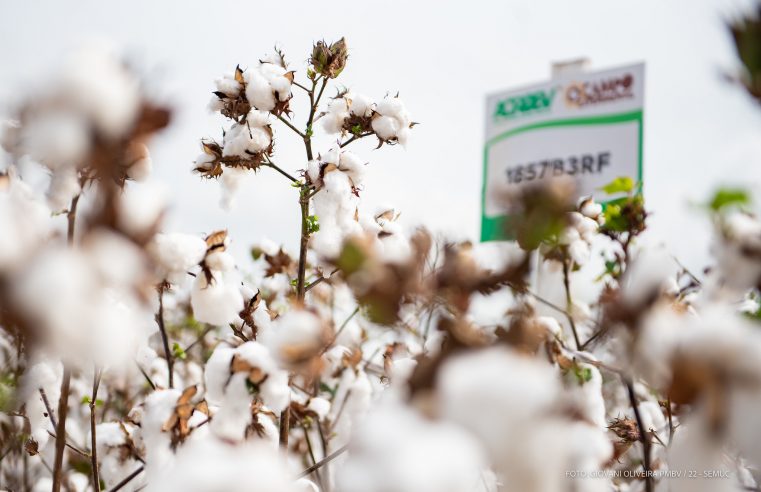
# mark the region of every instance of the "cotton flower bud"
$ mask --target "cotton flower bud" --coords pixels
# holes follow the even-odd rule
[[[310,62],[315,72],[329,78],[334,78],[338,77],[344,68],[348,57],[348,50],[345,38],[341,38],[340,40],[329,45],[323,41],[319,41],[314,45],[311,57]]]

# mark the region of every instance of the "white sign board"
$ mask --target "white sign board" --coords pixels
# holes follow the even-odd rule
[[[492,95],[487,98],[486,142],[484,148],[481,240],[485,241],[504,239],[505,209],[498,196],[511,188],[562,175],[575,178],[580,195],[592,195],[601,202],[608,197],[598,189],[619,176],[628,176],[640,184],[642,180],[643,107],[644,95],[644,63],[603,71],[578,73],[559,77],[548,82]]]

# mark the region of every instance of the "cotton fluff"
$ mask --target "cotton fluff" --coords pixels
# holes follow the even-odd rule
[[[397,97],[390,97],[388,96],[376,105],[375,111],[376,113],[372,121],[372,128],[380,140],[385,141],[398,141],[401,145],[406,145],[409,133],[411,122],[410,117],[402,101]]]
[[[269,334],[262,337],[262,342],[268,347],[275,358],[283,365],[295,364],[312,355],[316,354],[323,346],[326,340],[323,324],[317,315],[309,311],[293,309],[280,316],[273,321],[273,327]]]
[[[732,212],[720,219],[717,224],[718,231],[711,245],[711,251],[718,267],[708,277],[709,283],[708,287],[713,294],[717,294],[724,290],[729,297],[739,295],[756,285],[761,277],[761,264],[756,256],[761,252],[761,224],[756,217],[740,212]]]
[[[288,101],[291,97],[291,90],[292,78],[287,70],[277,63],[271,63],[265,61],[257,67],[247,70],[244,74],[246,81],[246,96],[250,104],[257,109],[263,111],[271,111],[275,109],[277,103]]]
[[[77,171],[72,168],[63,168],[53,172],[50,184],[47,193],[48,204],[52,211],[57,212],[61,212],[69,209],[73,198],[80,194],[81,190]]]
[[[4,190],[0,185],[0,228],[3,232],[0,236],[0,271],[4,271],[21,265],[26,257],[36,249],[50,233],[50,211],[46,205],[38,200],[30,188],[24,183],[11,175]]]
[[[250,158],[252,154],[256,154],[265,150],[271,145],[271,130],[269,129],[268,116],[265,112],[253,109],[248,113],[245,123],[234,123],[231,127],[225,134],[223,144],[223,156],[237,156],[245,158]]]
[[[559,243],[567,247],[570,258],[578,265],[584,265],[589,259],[591,252],[591,246],[596,232],[598,228],[598,223],[594,220],[578,212],[571,212],[568,214],[569,224],[561,233],[559,237]]]
[[[126,134],[131,128],[138,114],[140,101],[139,82],[114,53],[103,45],[90,47],[78,53],[70,60],[62,77],[60,88],[67,99],[74,102],[79,110],[95,123],[97,129],[108,138],[118,138]]]
[[[321,116],[323,127],[326,132],[330,134],[339,134],[345,132],[346,120],[352,116],[363,118],[369,117],[372,115],[374,104],[372,100],[366,96],[359,94],[347,93],[333,99],[327,104],[327,109]]]
[[[142,464],[131,456],[125,457],[124,448],[132,438],[136,427],[131,424],[116,422],[107,422],[96,425],[96,430],[99,467],[99,474],[109,490],[114,487],[126,477],[136,470]],[[144,485],[144,481],[136,478],[123,489],[131,492]]]
[[[491,348],[451,359],[441,368],[437,385],[442,415],[471,430],[485,446],[497,471],[510,486],[509,490],[528,492],[559,492],[568,489],[564,470],[597,470],[612,455],[612,447],[601,427],[582,423],[576,424],[555,414],[554,410],[564,397],[558,379],[550,366],[537,360],[518,355],[504,348]],[[604,480],[590,480],[583,483],[585,491],[608,491],[608,483]]]
[[[279,368],[277,364],[266,347],[258,342],[247,342],[235,349],[222,346],[216,349],[207,363],[205,373],[205,384],[207,392],[207,402],[217,408],[211,425],[214,434],[227,440],[242,440],[245,436],[245,429],[252,421],[251,405],[254,398],[265,404],[267,408],[278,414],[289,404],[290,396],[287,372]],[[231,373],[233,357],[262,372],[263,381],[257,385],[255,393],[251,393],[247,382],[248,372]]]
[[[481,471],[486,467],[484,454],[478,443],[462,429],[445,422],[427,420],[409,408],[388,403],[370,412],[355,433],[349,458],[338,470],[338,489],[356,492],[381,492],[391,490],[398,492],[458,492],[479,490]]]
[[[294,478],[284,462],[281,454],[267,446],[260,443],[246,443],[239,445],[232,445],[213,437],[195,441],[179,448],[175,462],[157,474],[155,480],[149,481],[146,492],[154,492],[172,490],[180,490],[184,492],[205,492],[221,490],[228,492],[297,492]]]
[[[209,265],[211,276],[209,280],[204,273],[197,276],[193,284],[191,295],[191,304],[195,319],[201,322],[219,326],[223,326],[239,320],[239,314],[244,306],[244,301],[239,288],[240,283],[238,274],[234,268],[234,261],[228,252],[216,252],[212,258],[212,265]]]
[[[38,254],[32,262],[14,277],[12,295],[18,307],[40,331],[40,339],[48,352],[64,358],[70,363],[118,367],[131,363],[139,347],[145,345],[149,336],[155,329],[152,307],[143,301],[139,293],[149,275],[140,250],[133,244],[122,237],[108,231],[97,231],[87,236],[78,250],[50,245]]]
[[[165,279],[174,284],[183,284],[188,277],[188,272],[199,264],[204,258],[207,247],[206,242],[200,237],[194,235],[179,233],[163,233],[156,235],[148,247],[149,252],[159,268],[161,278]]]
[[[74,168],[82,163],[90,148],[90,132],[86,118],[75,110],[58,109],[44,112],[34,113],[26,120],[18,132],[18,150],[23,155],[27,155],[36,162],[54,170],[61,168]]]
[[[312,247],[320,254],[327,257],[337,256],[345,237],[361,232],[361,227],[356,219],[358,199],[355,193],[358,187],[362,184],[364,177],[364,163],[355,155],[349,152],[342,152],[335,150],[331,150],[323,156],[321,162],[315,161],[310,162],[307,172],[310,180],[318,186],[319,190],[313,198],[314,214],[318,217],[320,229],[311,237]]]
[[[40,389],[44,390],[49,403],[54,406],[60,397],[60,384],[63,368],[62,364],[41,360],[30,365],[23,376],[21,382],[21,391],[18,396],[20,401],[25,402],[25,413],[28,419],[32,438],[38,443],[40,451],[44,448],[49,439],[48,431],[54,432],[41,394]]]

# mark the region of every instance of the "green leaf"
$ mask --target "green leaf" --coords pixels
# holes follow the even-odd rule
[[[592,370],[588,367],[582,367],[576,364],[575,364],[573,368],[573,372],[579,384],[582,385],[585,383],[590,381],[592,377]]]
[[[610,195],[620,193],[627,193],[631,192],[634,188],[634,182],[632,178],[625,176],[615,178],[609,183],[599,189]]]
[[[314,215],[311,215],[307,217],[307,229],[309,234],[312,234],[317,232],[321,229],[320,228],[318,220],[318,216]]]
[[[175,342],[172,348],[173,356],[178,359],[183,360],[187,359],[187,355],[185,351],[179,344]]]
[[[332,388],[323,382],[320,382],[319,389],[320,387],[320,391],[329,393],[334,398],[337,390],[337,386],[334,388]]]
[[[721,188],[715,192],[715,193],[709,204],[710,209],[717,212],[727,207],[734,206],[748,206],[751,202],[751,198],[747,191],[739,188]]]

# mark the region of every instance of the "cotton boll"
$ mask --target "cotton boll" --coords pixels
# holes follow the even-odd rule
[[[580,210],[581,214],[587,217],[592,219],[596,219],[602,213],[603,209],[601,204],[597,203],[590,199],[584,202]]]
[[[15,178],[10,178],[10,182],[6,189],[0,189],[0,228],[3,232],[0,236],[0,271],[17,267],[23,263],[25,258],[37,248],[49,234],[51,229],[50,216],[50,211],[46,205],[37,199],[31,190],[26,184]]]
[[[531,422],[535,416],[554,406],[560,390],[559,382],[550,366],[516,355],[505,349],[492,348],[471,354],[452,358],[441,368],[437,386],[441,401],[441,411],[443,415],[471,430],[481,439],[497,461],[508,459],[514,452],[511,442],[504,439]],[[520,401],[521,405],[514,405],[515,401]]]
[[[148,483],[153,482],[152,478],[161,473],[161,471],[173,461],[174,455],[170,448],[171,440],[170,434],[162,430],[165,424],[175,410],[181,391],[174,389],[153,391],[145,400],[142,416],[140,421],[141,425],[139,437],[143,441],[146,451],[146,474],[149,478]]]
[[[74,168],[83,161],[90,149],[91,142],[90,131],[84,118],[74,111],[61,109],[33,115],[18,131],[18,141],[20,154],[28,155],[34,160],[53,170],[64,167]]]
[[[39,449],[43,449],[49,441],[48,430],[54,431],[48,415],[47,410],[39,390],[43,389],[51,405],[58,401],[60,393],[60,385],[63,369],[62,363],[41,360],[28,367],[21,380],[19,400],[25,402],[25,413],[29,423],[32,438],[38,443]]]
[[[250,71],[249,79],[246,88],[246,95],[249,102],[256,108],[263,111],[270,111],[274,109],[276,100],[270,86],[264,76],[256,71]]]
[[[352,114],[362,117],[369,117],[372,113],[374,102],[368,97],[360,94],[356,94],[351,99],[351,106],[350,110]]]
[[[329,412],[331,407],[331,403],[327,400],[323,398],[319,397],[311,398],[307,407],[310,410],[316,413],[319,419],[322,420],[326,418]]]
[[[215,84],[218,91],[223,93],[231,98],[236,98],[239,94],[241,89],[241,85],[235,78],[234,74],[226,74],[221,78],[215,79]]]
[[[158,265],[161,277],[168,280],[172,283],[182,284],[188,276],[187,272],[197,265],[203,260],[207,247],[206,242],[200,237],[188,234],[175,233],[157,234],[147,248],[149,253]]]
[[[200,275],[195,279],[191,293],[191,304],[195,319],[203,323],[207,323],[218,326],[224,326],[239,319],[239,312],[244,308],[244,302],[233,272],[226,273],[213,271],[212,282],[208,282],[204,274]]]
[[[102,46],[92,46],[88,49],[82,51],[70,60],[61,82],[61,91],[69,98],[86,114],[95,122],[99,131],[109,138],[119,138],[131,129],[138,114],[140,98],[138,81],[112,52]]]
[[[304,310],[291,310],[276,319],[270,336],[263,340],[275,358],[283,364],[292,364],[311,354],[316,354],[322,347],[325,340],[325,334],[321,320],[312,312]]]
[[[215,413],[211,423],[211,427],[213,434],[222,439],[233,441],[241,441],[245,436],[245,430],[251,421],[251,397],[245,382],[248,374],[242,373],[229,375],[229,384],[226,385],[224,399],[220,406],[219,410]]]
[[[204,262],[209,269],[220,272],[229,272],[235,270],[235,261],[231,254],[225,251],[214,251],[206,255]]]
[[[370,413],[362,423],[355,436],[352,452],[347,460],[338,470],[338,489],[360,492],[380,492],[390,490],[398,492],[460,492],[474,489],[479,482],[481,470],[486,467],[482,450],[472,437],[457,427],[445,422],[433,422],[424,419],[408,408],[388,404]]]
[[[77,171],[73,168],[63,168],[53,172],[47,195],[48,204],[51,210],[58,212],[64,211],[69,209],[71,205],[72,199],[81,193],[81,188],[79,182]]]
[[[386,116],[379,116],[381,117],[374,118],[372,122],[372,128],[379,138],[385,141],[395,138],[400,129],[400,126],[398,120],[392,117]]]
[[[225,387],[230,377],[230,366],[232,358],[235,353],[234,349],[229,347],[218,346],[214,351],[206,364],[204,373],[207,401],[212,405],[217,405],[221,404],[225,397]]]
[[[365,172],[365,163],[356,155],[350,152],[344,152],[340,154],[339,169],[347,174],[350,178],[354,186],[359,186],[362,184]]]
[[[142,183],[138,185],[126,187],[118,196],[118,206],[119,212],[118,216],[119,226],[129,234],[136,236],[142,236],[155,227],[160,221],[165,211],[166,205],[166,196],[165,189],[161,186],[148,183]]]
[[[271,135],[265,127],[248,124],[239,124],[235,123],[225,134],[223,144],[223,156],[237,156],[250,159],[251,155],[265,150],[271,145]]]
[[[155,480],[149,480],[146,492],[154,492],[172,490],[187,492],[205,492],[221,490],[228,492],[299,492],[281,454],[262,443],[246,443],[235,446],[210,436],[209,438],[189,443],[178,450],[175,463],[156,474]]]
[[[342,133],[345,120],[349,117],[348,102],[345,97],[339,97],[331,100],[328,104],[326,113],[322,117],[322,124],[326,133],[333,134]]]

